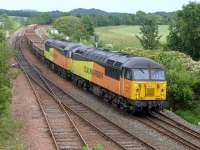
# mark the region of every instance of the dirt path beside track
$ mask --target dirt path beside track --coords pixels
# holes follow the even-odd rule
[[[53,150],[55,149],[52,143],[52,140],[49,135],[47,126],[39,109],[40,109],[38,105],[32,90],[30,87],[28,82],[24,74],[20,73],[17,78],[13,81],[13,87],[12,92],[13,96],[12,101],[12,112],[15,120],[20,123],[22,127],[18,129],[17,133],[21,139],[26,148],[30,150],[43,150],[47,149],[49,150]]]

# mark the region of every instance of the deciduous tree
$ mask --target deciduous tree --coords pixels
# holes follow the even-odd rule
[[[168,37],[168,45],[171,49],[181,51],[191,56],[195,59],[199,59],[200,57],[200,3],[192,2],[185,6],[183,6],[183,9],[177,12],[177,14],[174,19],[170,26],[170,33]]]
[[[86,39],[90,36],[94,35],[94,26],[90,18],[91,17],[85,16],[84,15],[81,19],[82,25],[83,23],[84,31],[84,35],[86,38]]]
[[[140,41],[144,49],[157,49],[159,46],[159,40],[161,37],[160,35],[159,37],[158,29],[158,25],[155,18],[150,16],[146,16],[143,23],[142,24],[141,29],[140,27],[141,33],[140,31],[141,35],[142,36],[137,36],[137,37]]]
[[[64,34],[74,40],[81,41],[79,40],[83,37],[83,33],[84,29],[81,21],[78,17],[72,16],[63,16],[65,17],[61,17],[56,20],[53,25],[55,29],[57,29],[59,32]]]

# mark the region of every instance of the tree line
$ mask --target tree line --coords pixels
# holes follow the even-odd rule
[[[145,16],[147,15],[154,16],[157,20],[157,21],[160,25],[167,24],[168,24],[170,20],[174,13],[175,12],[160,12],[150,13],[146,13],[142,11],[139,11],[134,14],[122,13],[102,13],[98,12],[92,14],[91,10],[87,10],[89,15],[77,12],[76,13],[72,12],[51,11],[49,11],[51,12],[40,12],[29,10],[5,10],[1,9],[0,11],[0,15],[5,14],[9,16],[14,16],[27,17],[28,19],[27,24],[34,23],[48,24],[54,22],[52,21],[60,17],[69,15],[79,17],[84,16],[89,16],[95,26],[102,26],[121,25],[141,25],[143,22]],[[43,20],[40,18],[44,17]]]
[[[68,13],[63,14],[64,16],[55,19],[47,13],[42,13],[34,15],[26,21],[30,24],[34,23],[43,24],[53,24],[58,30],[67,35],[71,36],[73,32],[73,38],[78,39],[82,38],[88,39],[89,36],[93,35],[95,25],[96,26],[123,25],[141,25],[141,36],[137,36],[141,43],[144,49],[156,49],[162,46],[159,42],[160,36],[158,32],[158,25],[163,24],[169,24],[169,30],[170,32],[167,38],[167,44],[163,46],[165,49],[169,49],[183,52],[190,55],[194,59],[198,60],[200,57],[199,45],[200,41],[199,35],[200,35],[199,25],[200,19],[200,4],[195,2],[191,2],[187,5],[183,6],[182,10],[172,13],[165,13],[163,12],[151,14],[146,14],[145,12],[139,11],[135,14],[121,14],[109,16],[107,15],[95,15],[83,16],[79,15],[73,16]],[[68,29],[67,25],[71,24],[69,20],[78,24],[74,25],[72,24]],[[79,29],[75,29],[76,26]],[[85,31],[89,29],[91,31]],[[68,17],[71,19],[66,19]],[[65,26],[60,24],[65,24]],[[80,31],[76,33],[76,31]]]
[[[116,15],[106,16],[90,16],[91,19],[95,26],[106,26],[123,25],[141,25],[145,22],[145,18],[150,17],[151,17],[155,18],[158,24],[161,25],[165,25],[169,24],[169,23],[171,19],[174,14],[175,13],[156,13],[150,14],[152,13],[146,13],[142,11],[139,11],[135,13],[137,14],[121,14],[114,16]]]

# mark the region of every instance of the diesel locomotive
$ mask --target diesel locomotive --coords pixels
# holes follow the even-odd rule
[[[166,104],[166,94],[167,84],[165,75],[165,71],[162,65],[150,59],[143,57],[134,56],[124,53],[117,52],[113,52],[103,49],[86,46],[82,44],[73,42],[50,39],[46,41],[44,50],[37,47],[38,42],[34,43],[34,41],[29,38],[31,36],[26,36],[27,43],[31,49],[49,68],[53,70],[57,73],[64,78],[67,78],[73,81],[77,86],[89,91],[100,97],[104,100],[122,109],[124,109],[130,112],[147,111],[158,111],[163,109]]]

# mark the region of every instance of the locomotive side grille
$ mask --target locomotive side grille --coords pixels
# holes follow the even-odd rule
[[[155,94],[155,89],[153,88],[146,88],[145,92],[145,96],[154,96]]]

